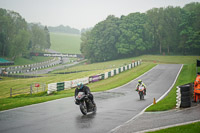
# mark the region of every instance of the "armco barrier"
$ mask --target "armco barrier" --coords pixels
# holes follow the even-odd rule
[[[84,78],[74,80],[70,81],[66,81],[58,83],[54,83],[48,84],[48,89],[47,93],[50,94],[55,91],[59,91],[61,90],[73,88],[73,87],[77,87],[77,83],[82,82],[83,84],[87,84],[91,82],[95,82],[101,80],[106,79],[120,73],[121,72],[128,70],[135,67],[136,66],[140,65],[141,63],[141,61],[137,61],[137,62],[132,63],[122,67],[118,68],[115,69],[108,72],[106,72],[102,74],[97,75]]]
[[[191,107],[191,96],[192,88],[191,90],[192,86],[191,86],[192,84],[190,83],[188,84],[182,85],[177,87],[176,95],[177,94],[176,100],[177,104],[176,102],[176,108],[184,108]]]

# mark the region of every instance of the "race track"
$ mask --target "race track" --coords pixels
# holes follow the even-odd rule
[[[143,80],[147,87],[147,95],[144,100],[140,101],[138,95],[135,90],[135,88],[138,79],[136,79],[123,86],[114,89],[109,91],[95,93],[94,95],[97,106],[97,113],[84,116],[81,113],[78,106],[74,104],[74,97],[65,98],[48,102],[19,108],[0,112],[0,133],[81,133],[104,133],[109,132],[121,125],[135,116],[141,112],[142,110],[153,102],[153,98],[157,99],[163,95],[172,85],[181,67],[181,64],[160,64],[155,67],[151,70],[140,77]]]

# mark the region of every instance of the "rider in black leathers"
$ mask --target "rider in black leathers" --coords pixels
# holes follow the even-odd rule
[[[92,102],[95,106],[94,100],[92,99],[94,99],[93,96],[90,91],[89,87],[85,85],[82,84],[84,83],[79,83],[78,82],[77,87],[75,90],[75,99],[76,97],[77,96],[79,92],[84,92],[87,96],[88,94],[88,97]],[[76,103],[77,105],[77,102]]]

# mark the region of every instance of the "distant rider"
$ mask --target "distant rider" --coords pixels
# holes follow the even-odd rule
[[[77,84],[77,88],[75,90],[75,99],[76,97],[77,96],[79,92],[84,92],[86,96],[87,94],[88,96],[88,97],[92,102],[95,106],[94,100],[92,99],[94,99],[93,96],[90,91],[89,87],[85,85],[82,85],[84,84],[80,82],[80,83]]]
[[[141,81],[143,80],[138,80],[138,83],[136,87],[136,90],[137,92],[140,86],[143,87],[144,87],[144,95],[146,95],[146,85]]]

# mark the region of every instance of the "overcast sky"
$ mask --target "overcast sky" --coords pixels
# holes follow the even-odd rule
[[[200,0],[0,0],[0,8],[8,9],[17,12],[28,22],[39,22],[43,25],[52,26],[64,25],[65,26],[67,25],[71,27],[79,29],[92,27],[99,22],[106,19],[107,15],[114,15],[119,18],[121,15],[127,15],[134,12],[144,12],[155,7],[159,8],[160,7],[166,7],[170,5],[176,7],[174,6],[178,6],[182,7],[186,4],[193,2],[200,2]]]

